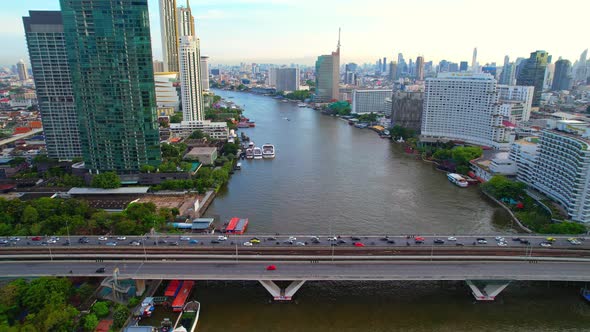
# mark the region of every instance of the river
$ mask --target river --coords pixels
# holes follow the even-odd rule
[[[223,221],[235,216],[250,218],[249,233],[314,234],[419,234],[514,233],[508,214],[484,198],[477,188],[461,189],[449,183],[443,173],[403,152],[400,146],[379,138],[373,131],[354,128],[337,118],[323,115],[313,110],[251,94],[215,90],[215,93],[244,107],[246,116],[256,121],[256,128],[244,129],[257,145],[271,143],[276,146],[277,157],[273,160],[244,160],[241,172],[237,171],[206,213]],[[492,303],[475,303],[464,283],[452,282],[309,282],[296,294],[296,304],[268,304],[269,294],[256,282],[197,282],[193,296],[203,305],[198,331],[202,332],[287,331],[339,332],[346,331],[403,331],[416,332],[439,331],[473,331],[566,332],[590,330],[590,309],[578,296],[579,284],[547,283],[513,283]]]

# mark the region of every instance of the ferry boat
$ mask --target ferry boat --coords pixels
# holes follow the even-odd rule
[[[448,173],[447,176],[448,180],[453,183],[460,187],[464,188],[468,186],[468,182],[460,175],[455,173]]]
[[[301,108],[307,107],[308,106],[304,103],[298,103],[297,106]]]
[[[182,286],[178,294],[174,300],[172,304],[172,308],[174,312],[181,312],[184,307],[187,299],[191,292],[194,285],[194,281],[184,281]]]
[[[249,123],[247,122],[240,122],[237,124],[237,128],[249,128],[251,127]]]
[[[263,157],[262,149],[259,147],[254,147],[253,150],[253,158],[256,159],[262,159]]]
[[[253,149],[251,148],[247,148],[245,154],[245,158],[248,159],[252,159],[254,158]]]
[[[263,158],[268,159],[276,158],[275,157],[275,149],[274,145],[270,144],[267,143],[262,146],[262,154]]]
[[[198,323],[200,311],[200,303],[196,301],[192,301],[185,304],[182,313],[178,318],[175,324],[173,332],[192,332],[196,331],[196,327]]]

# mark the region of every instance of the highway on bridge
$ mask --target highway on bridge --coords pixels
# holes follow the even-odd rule
[[[234,280],[392,280],[538,280],[561,281],[590,281],[590,264],[573,262],[456,262],[373,262],[367,261],[345,262],[199,262],[192,261],[156,262],[106,262],[102,263],[92,262],[0,262],[0,274],[4,277],[61,276],[88,276],[103,277],[113,273],[114,269],[119,269],[119,278],[140,279]],[[273,271],[266,271],[267,264],[275,264],[277,269]],[[105,273],[96,273],[99,267],[105,267]]]

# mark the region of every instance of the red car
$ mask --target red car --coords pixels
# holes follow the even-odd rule
[[[41,241],[42,238],[39,236],[34,236],[36,237],[32,237],[31,240],[34,241]]]
[[[276,270],[276,266],[274,265],[270,265],[266,267],[267,272],[268,271],[272,271]]]
[[[352,244],[356,247],[365,247],[365,245],[363,243],[359,242],[355,242]]]

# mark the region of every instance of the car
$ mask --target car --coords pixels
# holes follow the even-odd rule
[[[336,237],[330,237],[326,240],[331,241],[336,241],[339,239]]]
[[[103,267],[101,267],[97,269],[96,272],[97,273],[105,273],[105,268]]]
[[[51,239],[56,241],[56,242],[60,240],[60,238],[58,237],[52,236]]]
[[[480,244],[487,244],[487,240],[483,239],[477,239],[477,243]]]
[[[221,242],[218,240],[211,240],[211,243],[214,244],[218,244]]]
[[[388,242],[386,243],[391,244],[395,244],[395,241],[392,239],[390,239],[386,241]]]
[[[290,236],[288,239],[288,240],[295,241],[297,240],[297,238],[293,236]]]
[[[265,239],[268,241],[274,241],[278,240],[274,237],[269,237]]]
[[[551,243],[547,242],[542,242],[541,241],[540,246],[545,247],[550,247],[552,246]]]
[[[253,244],[251,242],[247,241],[248,242],[244,242],[243,245],[246,246],[253,246]]]
[[[176,241],[172,241],[167,244],[170,246],[177,246],[180,244]]]
[[[78,239],[78,243],[83,244],[87,244],[89,243],[89,239],[86,237],[82,237]]]
[[[259,239],[255,238],[252,239],[248,242],[251,242],[253,244],[259,244],[261,241]]]
[[[119,236],[118,235],[117,240],[121,241],[126,240],[126,236]]]
[[[169,242],[167,240],[161,239],[160,240],[156,242],[159,244],[166,244]]]
[[[180,239],[182,241],[190,241],[191,239],[190,237],[186,236],[181,236]]]
[[[130,244],[132,246],[139,246],[142,244],[138,241],[131,241]]]
[[[111,241],[110,242],[106,242],[105,245],[110,246],[116,246],[117,244],[117,242]]]
[[[227,236],[218,236],[217,240],[220,241],[226,241],[228,239]]]
[[[504,237],[498,236],[496,236],[495,239],[497,242],[505,242],[505,241]]]
[[[502,247],[506,247],[508,244],[506,242],[500,241],[501,242],[497,242],[497,246]]]
[[[351,239],[353,241],[361,241],[361,238],[360,237],[352,236]]]
[[[464,246],[464,244],[460,242],[456,242],[455,245],[458,246]]]
[[[420,241],[424,242],[425,240],[425,238],[420,236],[418,236],[414,237],[415,242],[416,241]]]
[[[70,242],[71,241],[67,240],[61,245],[66,246],[70,246]]]
[[[452,236],[451,236],[446,239],[449,241],[457,241],[457,238]]]
[[[195,239],[190,240],[188,243],[191,244],[195,244],[199,243],[199,241]]]
[[[292,240],[286,239],[288,240],[283,241],[283,243],[287,244],[292,244],[290,245],[294,244],[294,241]]]
[[[46,246],[44,245],[48,245],[48,242],[47,241],[43,241],[42,240],[41,245]]]
[[[519,237],[514,237],[513,236],[512,241],[520,242],[521,240],[521,238]]]
[[[3,239],[1,240],[0,241],[0,245],[8,245],[9,243],[9,241],[4,239]]]
[[[109,239],[105,236],[101,236],[97,238],[99,239],[97,240],[102,241],[106,241]]]
[[[444,244],[445,242],[444,240],[440,239],[436,239],[435,241],[434,239],[434,244]]]
[[[380,241],[385,241],[383,242],[389,241],[389,237],[387,236],[380,238]]]
[[[355,242],[352,244],[356,247],[365,247],[365,245],[361,242]]]
[[[555,238],[551,237],[547,237],[546,240],[548,242],[554,242],[557,240]]]
[[[520,239],[520,242],[521,244],[530,245],[530,241],[529,241],[525,239]]]
[[[297,246],[305,246],[306,244],[306,243],[299,241],[294,244]]]
[[[266,268],[267,271],[273,271],[277,269],[275,265],[268,265]]]
[[[52,238],[46,241],[48,242],[46,243],[53,244],[57,243],[57,240]]]
[[[337,244],[346,244],[347,242],[345,240],[339,239],[337,242]]]
[[[414,241],[415,244],[423,244],[424,242],[424,240],[420,240],[416,239]]]
[[[574,240],[570,242],[572,245],[581,245],[581,242],[577,240]]]
[[[39,236],[34,236],[36,237],[32,237],[31,240],[34,241],[41,241],[41,237]]]
[[[21,239],[18,237],[13,237],[15,236],[11,237],[10,236],[9,241],[16,242],[20,241]]]
[[[313,242],[311,243],[318,244],[322,242],[317,238],[311,238],[311,240],[309,241]]]

